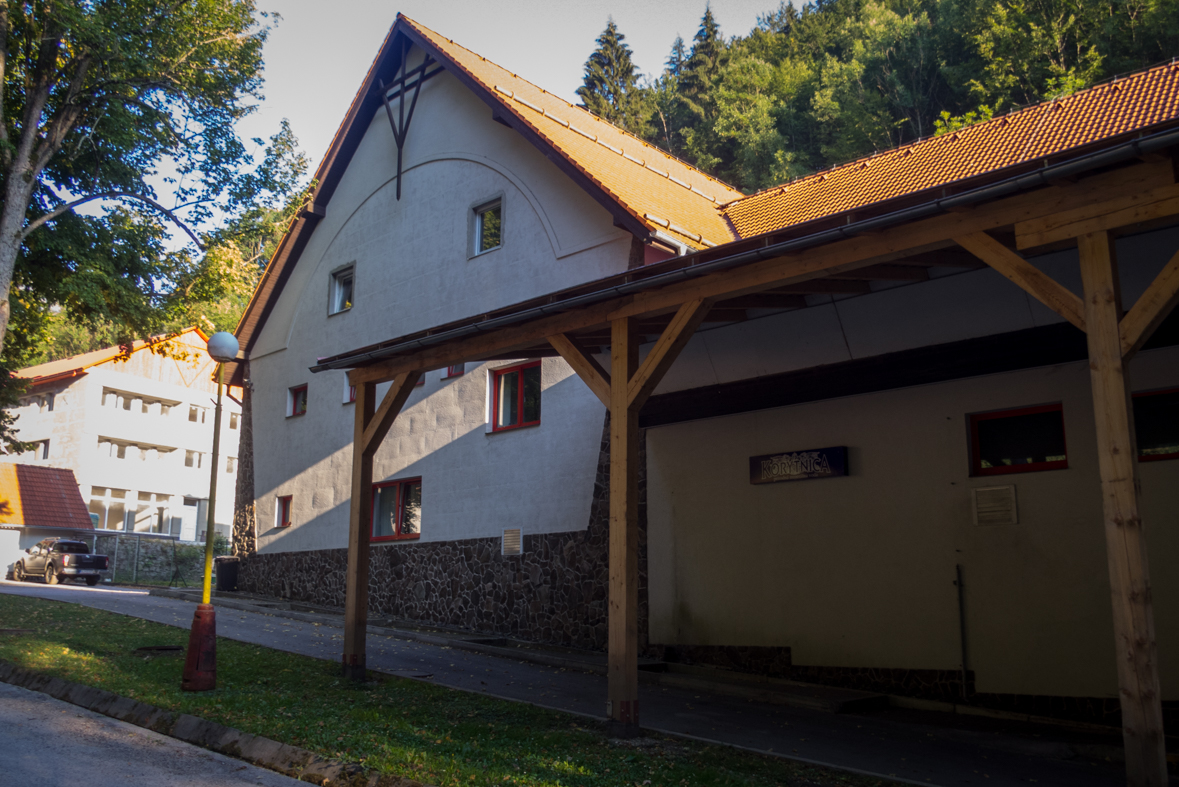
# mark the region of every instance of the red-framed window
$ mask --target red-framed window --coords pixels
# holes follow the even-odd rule
[[[465,363],[449,366],[447,368],[444,378],[446,379],[461,376],[465,373]]]
[[[282,528],[291,526],[292,495],[282,496],[277,497],[276,516],[276,527]]]
[[[421,535],[421,478],[412,478],[377,484],[373,486],[372,523],[372,541],[381,541],[415,539]]]
[[[1179,458],[1179,388],[1173,389],[1139,393],[1132,396],[1139,462],[1159,461]]]
[[[983,476],[1061,469],[1068,468],[1062,404],[1057,403],[1045,405],[969,415],[971,443],[972,475]]]
[[[357,389],[355,385],[348,385],[347,401],[344,403],[353,403],[356,401],[357,393]]]
[[[535,361],[493,371],[492,431],[498,431],[539,424],[541,416],[541,361]]]
[[[308,401],[308,387],[305,383],[304,385],[291,387],[288,392],[288,408],[287,417],[293,417],[302,416],[306,414]]]

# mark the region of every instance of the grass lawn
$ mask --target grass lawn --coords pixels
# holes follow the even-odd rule
[[[0,634],[0,658],[24,667],[214,721],[388,773],[413,778],[432,785],[638,786],[785,785],[843,785],[863,787],[893,783],[692,742],[656,737],[626,742],[610,740],[599,725],[577,717],[386,675],[362,687],[342,680],[334,663],[224,639],[218,641],[218,690],[200,695],[180,691],[183,656],[141,657],[131,651],[146,645],[188,645],[185,630],[66,603],[0,594],[0,628],[33,629],[27,634]]]

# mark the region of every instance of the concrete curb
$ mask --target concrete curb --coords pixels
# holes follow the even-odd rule
[[[29,690],[36,691],[107,716],[269,769],[298,780],[326,787],[428,787],[417,781],[369,772],[360,765],[322,758],[313,752],[186,714],[175,713],[103,690],[20,668],[9,662],[0,660],[0,681]]]

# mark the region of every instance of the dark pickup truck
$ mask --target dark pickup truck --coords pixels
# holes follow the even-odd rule
[[[91,553],[88,545],[80,541],[56,538],[47,538],[26,550],[26,555],[18,560],[13,568],[13,580],[20,581],[33,577],[42,577],[46,584],[53,585],[73,579],[84,579],[89,586],[96,586],[100,581],[100,571],[108,569],[108,556]]]

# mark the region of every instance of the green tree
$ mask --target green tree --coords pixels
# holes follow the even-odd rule
[[[642,93],[637,84],[638,78],[629,45],[625,43],[625,38],[611,18],[602,34],[596,39],[597,47],[586,62],[583,83],[576,91],[585,108],[602,118],[632,133],[641,133],[645,122]]]
[[[0,348],[6,344],[14,285],[28,302],[27,317],[52,307],[145,333],[158,324],[160,308],[192,265],[184,254],[171,251],[161,216],[175,221],[196,241],[195,227],[213,218],[216,209],[232,215],[259,201],[279,201],[291,188],[285,141],[276,137],[259,166],[233,128],[252,109],[247,100],[260,98],[262,51],[267,32],[252,0],[27,0],[0,0],[0,186],[5,192],[0,214]],[[79,215],[74,208],[98,199],[119,206],[95,215]],[[160,203],[150,178],[162,172],[172,207]]]

